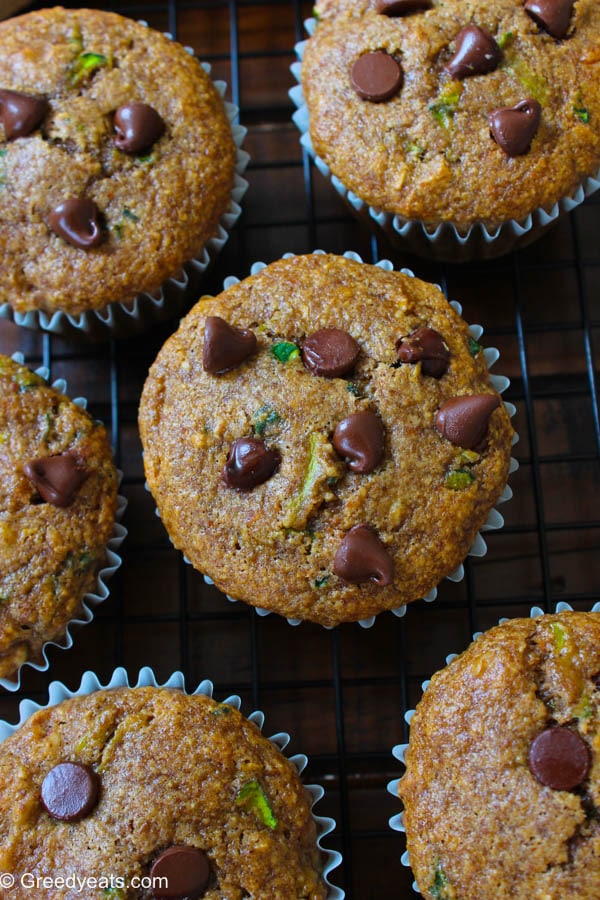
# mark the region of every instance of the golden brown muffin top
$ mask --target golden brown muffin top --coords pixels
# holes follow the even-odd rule
[[[223,102],[206,72],[184,48],[161,34],[127,18],[96,10],[68,10],[56,8],[31,13],[0,23],[0,89],[20,92],[48,102],[48,111],[31,133],[9,139],[0,116],[0,302],[8,302],[18,311],[37,309],[74,313],[132,299],[138,292],[151,292],[180,271],[182,264],[199,253],[217,229],[220,215],[227,209],[234,175],[235,147]],[[72,245],[51,227],[52,212],[67,199],[83,199],[94,202],[98,211],[99,243],[86,249]],[[149,105],[164,120],[164,134],[134,153],[121,150],[116,144],[115,112],[134,103]]]
[[[332,255],[311,255],[279,260],[214,298],[204,296],[161,350],[150,371],[142,396],[140,415],[146,476],[169,536],[195,566],[231,596],[294,618],[308,619],[328,625],[357,620],[424,596],[461,562],[507,482],[512,432],[508,414],[492,387],[481,347],[473,342],[468,329],[437,288],[412,277]],[[492,411],[486,438],[477,451],[458,446],[439,432],[434,424],[441,405],[457,396],[482,394],[500,407]],[[254,334],[256,351],[222,375],[204,369],[207,320],[213,316]],[[356,341],[357,359],[348,373],[337,378],[315,374],[302,362],[310,335],[333,327]],[[335,446],[337,425],[358,413],[369,413],[383,433],[381,456],[372,469],[363,473],[350,468],[352,456]],[[277,465],[262,482],[242,490],[223,481],[223,469],[236,441],[261,441]],[[336,574],[336,556],[352,527],[363,525],[371,530],[382,546],[371,540],[368,551],[378,583],[365,579],[358,583]],[[440,378],[425,374],[422,362],[400,363],[395,344],[421,327],[434,329],[449,358]],[[362,536],[351,555],[356,563],[367,550]],[[385,583],[390,561],[395,571],[390,583]]]
[[[411,722],[409,749],[406,755],[407,772],[400,782],[399,793],[405,804],[404,817],[411,865],[423,896],[433,900],[590,900],[597,897],[600,877],[600,830],[598,826],[600,797],[599,727],[600,613],[563,612],[531,619],[513,619],[485,633],[445,668],[434,675]],[[586,763],[577,774],[578,783],[564,790],[556,784],[557,745],[567,736],[566,769],[582,754]],[[539,736],[550,737],[540,764]],[[530,760],[534,740],[538,748],[538,761]]]
[[[39,662],[43,643],[63,636],[67,625],[80,609],[83,596],[96,584],[96,576],[104,561],[106,545],[113,531],[117,502],[118,479],[105,429],[78,405],[48,385],[42,378],[5,356],[0,356],[0,677],[13,677],[17,668],[28,659]]]
[[[306,45],[302,67],[302,89],[310,114],[310,133],[315,150],[342,182],[372,207],[430,224],[450,221],[463,230],[476,221],[492,228],[509,219],[521,220],[537,207],[549,208],[562,197],[570,195],[587,176],[595,175],[600,165],[600,81],[598,77],[600,29],[600,9],[594,0],[579,0],[574,5],[564,40],[553,36],[527,13],[522,2],[499,0],[477,3],[467,0],[445,0],[406,15],[393,17],[377,12],[375,3],[346,4],[323,0],[317,7],[324,19]],[[490,135],[490,114],[533,98],[541,105],[541,118],[526,152],[510,157]],[[389,99],[377,103],[362,98],[353,87],[351,76],[354,63],[366,54],[381,51],[397,61],[403,73],[403,86]],[[443,70],[456,51],[459,33],[467,26],[478,26],[496,43],[499,60],[493,71],[456,78]],[[559,6],[571,6],[570,0],[557,0]]]
[[[204,900],[254,898],[258,900],[322,900],[326,895],[309,792],[304,788],[293,764],[238,711],[202,695],[188,696],[178,690],[146,687],[104,690],[71,699],[37,712],[0,745],[0,862],[3,871],[13,872],[19,884],[22,873],[33,873],[41,877],[71,873],[82,878],[114,877],[115,891],[98,894],[122,898],[150,898],[152,892],[134,887],[134,879],[148,878],[157,859],[172,846],[199,849],[208,861],[209,875]],[[66,763],[84,766],[89,780],[96,784],[97,800],[78,818],[62,822],[48,813],[41,802],[48,797],[42,787],[55,766]],[[66,794],[76,808],[82,792],[70,784]],[[51,890],[38,890],[34,896],[44,898],[59,896]],[[68,900],[82,895],[67,889],[59,895]],[[15,891],[15,898],[26,898],[32,891]],[[60,813],[55,798],[49,809]]]

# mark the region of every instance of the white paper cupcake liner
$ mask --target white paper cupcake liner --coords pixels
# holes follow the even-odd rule
[[[450,223],[442,223],[436,226],[376,209],[370,206],[342,183],[331,171],[329,167],[315,152],[309,132],[310,116],[303,96],[301,82],[301,65],[307,41],[301,41],[294,46],[299,62],[292,63],[291,70],[298,83],[288,93],[297,110],[292,117],[301,134],[300,144],[308,151],[320,173],[329,181],[355,216],[364,222],[375,233],[386,237],[390,243],[399,249],[440,261],[461,262],[476,259],[491,259],[527,245],[540,237],[563,216],[578,206],[589,196],[600,188],[600,170],[592,177],[587,177],[572,195],[560,199],[549,209],[538,207],[521,221],[510,220],[490,230],[483,223],[476,223],[465,230],[460,230]],[[316,19],[310,18],[303,23],[309,36],[313,36],[317,23]]]
[[[113,533],[106,546],[106,563],[97,573],[95,589],[84,594],[81,603],[81,609],[77,617],[69,621],[63,636],[44,643],[41,650],[42,661],[26,660],[18,669],[14,679],[0,678],[0,686],[11,692],[19,691],[21,682],[21,671],[25,666],[40,671],[46,671],[50,664],[47,654],[49,648],[69,649],[73,644],[73,633],[93,620],[95,608],[109,597],[110,592],[106,583],[122,564],[122,557],[117,553],[127,534],[127,529],[120,523],[127,506],[127,499],[119,494],[117,498],[117,509]],[[50,385],[60,393],[67,394],[67,382],[63,379],[57,379]],[[50,373],[47,368],[41,367],[35,370],[35,374],[47,381]],[[83,409],[87,409],[87,399],[82,397],[73,398],[73,403]],[[20,365],[25,365],[23,353],[14,353],[11,358]],[[120,485],[122,478],[122,472],[117,470]]]
[[[186,691],[184,673],[176,671],[163,683],[158,682],[152,669],[146,666],[140,670],[136,682],[131,684],[127,671],[121,667],[115,669],[108,683],[102,684],[94,672],[87,671],[83,674],[79,688],[72,692],[60,681],[53,681],[49,686],[49,702],[42,705],[28,699],[22,700],[19,706],[19,721],[14,725],[0,719],[0,743],[20,728],[38,710],[54,706],[72,697],[89,695],[98,691],[120,688],[152,687],[174,689],[193,695],[201,694],[213,698],[213,683],[209,680],[204,680],[191,692]],[[315,814],[314,808],[326,791],[319,785],[305,785],[312,798],[311,808],[317,831],[317,845],[324,859],[323,876],[328,888],[327,900],[343,900],[345,892],[330,881],[329,876],[342,862],[341,854],[324,846],[323,839],[335,829],[336,823],[334,819]],[[291,740],[287,732],[278,732],[268,738],[282,753]],[[301,776],[309,760],[303,753],[287,757]],[[246,716],[262,733],[265,718],[264,713],[257,710]],[[241,711],[241,697],[232,695],[221,702]]]
[[[403,812],[393,815],[389,820],[389,825],[391,829],[399,833],[405,833]],[[405,766],[405,757],[409,744],[405,743],[394,746],[391,753],[401,764]],[[398,788],[400,779],[394,779],[387,784],[387,791],[399,801]],[[573,611],[573,607],[567,602],[561,601],[556,604],[555,612]],[[535,618],[545,615],[544,610],[539,607],[535,606],[530,609],[530,617]],[[410,869],[410,862],[408,850],[401,855],[401,864]],[[406,722],[409,726],[416,711],[415,709],[407,710],[404,716]],[[446,665],[450,664],[460,654],[451,652],[445,659]],[[596,602],[591,608],[591,612],[600,613],[600,602]],[[430,683],[430,679],[422,682],[422,691],[424,694]],[[421,896],[417,884],[413,881],[412,888],[415,893]],[[477,640],[484,632],[475,632],[473,636],[473,641]],[[511,620],[507,617],[501,617],[498,625]]]
[[[228,240],[230,232],[241,214],[241,201],[248,187],[248,183],[243,176],[250,158],[249,154],[241,148],[247,129],[234,123],[239,111],[235,105],[224,100],[226,114],[231,126],[233,139],[237,149],[234,181],[227,210],[220,217],[217,233],[205,243],[200,257],[187,261],[179,273],[166,280],[155,293],[142,292],[126,303],[114,302],[101,309],[88,311],[73,315],[59,311],[49,312],[34,310],[17,313],[9,303],[0,304],[0,318],[9,320],[20,326],[49,332],[68,337],[82,337],[95,340],[106,340],[112,337],[125,337],[139,333],[178,314],[189,299],[189,286],[208,270]],[[212,82],[223,99],[227,88],[226,81]],[[211,65],[203,61],[202,68],[210,76]],[[192,47],[184,47],[190,55],[195,55]],[[166,37],[172,38],[172,34],[166,33]],[[147,22],[143,21],[139,23],[147,26]]]
[[[481,527],[472,546],[466,556],[483,557],[487,552],[487,545],[481,533],[503,528],[504,519],[495,506],[490,512],[486,521]],[[511,385],[508,377],[490,374],[490,380],[495,390],[502,394]],[[483,351],[487,366],[490,370],[500,357],[499,350],[490,346]],[[454,583],[464,579],[464,566],[462,562],[444,578]],[[496,503],[499,505],[511,499],[513,494],[508,482]],[[485,331],[481,325],[469,325],[469,332],[477,342]],[[373,615],[357,621],[362,628],[372,628],[377,616]],[[342,255],[346,258],[362,264],[364,261],[359,254],[353,251],[346,251]],[[390,260],[384,259],[375,264],[386,271],[394,271],[394,265]],[[264,262],[257,261],[251,266],[250,275],[255,275],[268,265]],[[228,276],[223,283],[223,289],[227,289],[240,281],[236,276]],[[396,617],[403,617],[406,613],[408,604],[390,610]],[[437,596],[437,587],[433,587],[423,599],[427,602],[433,602]],[[512,403],[504,401],[504,405],[511,418],[516,414],[516,408]],[[509,468],[509,475],[514,473],[518,468],[518,461],[511,456]],[[456,301],[448,301],[453,309],[462,317],[462,305]],[[270,610],[254,606],[257,615],[264,617],[272,614]],[[293,626],[301,625],[304,620],[286,617],[287,622]],[[415,277],[414,272],[407,268],[401,268],[400,272],[411,277]],[[239,602],[243,598],[234,598],[225,593],[227,600],[233,603]],[[208,575],[201,573],[206,583],[210,585],[215,584]],[[296,254],[289,252],[283,254],[282,259],[293,258]],[[518,441],[520,436],[515,432],[513,439],[513,447]],[[319,249],[312,252],[316,255],[323,255],[327,252]],[[160,518],[159,510],[155,509],[156,516]],[[184,562],[192,564],[184,555]],[[334,626],[321,626],[329,630]],[[149,491],[147,482],[144,487]]]

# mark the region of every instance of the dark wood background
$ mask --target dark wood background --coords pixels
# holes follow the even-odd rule
[[[520,470],[510,479],[515,498],[502,508],[507,527],[488,537],[488,556],[468,564],[462,584],[443,583],[435,604],[413,603],[404,619],[382,614],[370,631],[350,624],[329,632],[308,623],[294,628],[275,615],[262,619],[242,604],[232,605],[193,571],[171,547],[145,487],[135,414],[146,371],[176,321],[129,341],[90,345],[40,335],[3,322],[0,326],[0,352],[23,351],[30,365],[49,364],[53,377],[67,377],[71,395],[87,395],[92,412],[110,428],[118,462],[125,474],[123,489],[129,500],[124,563],[93,623],[77,633],[72,650],[51,652],[49,672],[23,671],[21,693],[0,695],[0,715],[14,722],[19,700],[26,696],[45,702],[49,681],[59,679],[74,689],[87,668],[106,678],[116,665],[125,665],[133,676],[142,665],[151,665],[160,679],[181,668],[190,687],[206,676],[214,681],[216,697],[240,693],[246,713],[257,707],[266,711],[266,732],[290,731],[292,752],[306,752],[311,757],[306,780],[324,784],[327,794],[318,811],[335,817],[339,826],[329,843],[342,851],[346,862],[333,878],[356,900],[411,898],[411,874],[400,865],[403,842],[386,824],[400,806],[385,790],[387,781],[401,773],[390,749],[407,737],[403,713],[418,701],[421,682],[444,663],[446,654],[464,648],[473,631],[494,625],[499,617],[526,614],[533,603],[551,610],[561,599],[587,610],[598,597],[600,578],[600,431],[595,362],[600,352],[600,205],[590,200],[536,244],[515,255],[484,264],[436,266],[376,243],[348,214],[336,194],[302,156],[287,92],[294,82],[289,70],[310,4],[284,0],[251,3],[222,0],[159,0],[153,3],[89,3],[147,20],[155,28],[170,31],[212,64],[215,77],[223,77],[249,131],[246,146],[252,157],[243,217],[201,291],[217,293],[225,275],[245,276],[254,260],[272,261],[285,252],[358,250],[367,261],[387,257],[442,285],[448,296],[463,302],[465,319],[485,325],[485,344],[498,346],[502,355],[497,371],[512,378],[506,398],[516,403]],[[0,15],[10,8],[0,0]]]

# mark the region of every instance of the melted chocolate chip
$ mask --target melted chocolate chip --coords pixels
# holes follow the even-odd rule
[[[65,762],[57,765],[47,773],[42,784],[41,791],[41,803],[52,818],[64,821],[76,821],[88,815],[97,804],[99,791],[99,780],[97,774],[88,766],[79,763]]]
[[[572,790],[587,779],[591,763],[590,750],[579,734],[566,727],[556,726],[547,729],[537,736],[531,744],[528,756],[529,767],[536,779],[543,784],[556,790]]]
[[[472,24],[462,29],[457,35],[455,53],[443,69],[452,79],[462,79],[473,75],[489,73],[497,67],[501,58],[501,51],[494,38],[485,30]]]
[[[485,439],[491,414],[502,402],[496,394],[480,394],[478,395],[465,395],[452,398],[443,403],[436,415],[435,426],[441,435],[456,445],[466,449],[474,449]]]
[[[368,525],[358,525],[349,530],[342,540],[334,558],[333,569],[334,573],[344,581],[355,584],[372,581],[381,587],[391,584],[394,578],[394,563],[386,548],[376,533]]]
[[[49,109],[48,101],[44,98],[40,98],[12,90],[2,89],[0,93],[0,118],[4,127],[6,139],[11,140],[31,134],[41,123],[47,114]]]
[[[544,30],[557,39],[565,37],[569,29],[573,10],[574,0],[527,0],[524,7],[528,15]]]
[[[220,317],[216,316],[210,316],[206,318],[202,361],[204,370],[212,374],[221,374],[234,368],[256,351],[257,343],[256,337],[251,330],[241,329],[231,325]]]
[[[344,330],[333,328],[325,328],[312,333],[306,338],[302,347],[302,357],[304,365],[312,374],[327,377],[340,377],[349,373],[353,370],[360,351],[358,343]]]
[[[115,142],[116,147],[127,154],[134,154],[149,149],[162,135],[165,130],[165,122],[154,108],[144,103],[135,102],[119,107],[115,112],[113,122],[114,129],[116,133]]]
[[[529,98],[520,102],[511,108],[501,108],[492,112],[489,117],[490,132],[492,137],[505,153],[512,158],[528,152],[533,138],[538,130],[541,118],[541,106],[535,99]]]
[[[166,879],[168,887],[153,888],[153,896],[158,900],[169,898],[173,900],[183,900],[183,898],[198,898],[204,894],[210,878],[210,864],[206,853],[200,849],[184,845],[176,845],[169,848],[159,855],[152,865],[150,874],[155,883],[164,884],[157,879]]]
[[[384,429],[381,420],[375,413],[368,411],[360,411],[345,418],[336,426],[333,436],[333,445],[339,455],[348,459],[348,468],[356,473],[365,474],[373,471],[381,462],[384,450]]]
[[[395,345],[399,362],[413,364],[421,361],[421,370],[422,374],[436,378],[442,377],[447,371],[450,354],[449,350],[442,336],[434,329],[424,326],[420,326],[407,337],[400,338]]]
[[[98,210],[94,201],[84,198],[70,198],[61,203],[51,211],[48,218],[49,226],[53,232],[75,247],[85,249],[98,245],[102,240],[102,232],[98,219]]]
[[[350,75],[352,87],[361,98],[373,102],[381,102],[389,99],[401,89],[403,82],[403,73],[400,63],[393,57],[384,51],[376,51],[363,54],[353,64]]]
[[[430,0],[377,0],[376,5],[376,11],[380,13],[392,17],[412,14],[415,12],[432,8],[433,4]]]
[[[73,503],[77,490],[89,476],[90,472],[81,458],[70,452],[66,452],[56,456],[43,457],[26,463],[23,468],[24,473],[33,483],[36,489],[43,500],[57,507],[68,507]]]
[[[226,462],[221,474],[224,484],[228,487],[244,491],[249,490],[269,479],[278,469],[280,462],[280,454],[276,449],[268,449],[264,441],[253,438],[241,438],[235,440],[231,445]]]

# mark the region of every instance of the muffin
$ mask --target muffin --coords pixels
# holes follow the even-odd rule
[[[33,372],[5,356],[0,356],[0,678],[12,680],[23,662],[41,663],[45,642],[63,639],[69,622],[82,611],[82,598],[97,585],[98,574],[107,561],[107,545],[114,531],[117,508],[118,477],[105,429],[84,410]]]
[[[591,900],[597,898],[600,873],[598,814],[599,794],[599,733],[600,613],[567,612],[506,621],[479,637],[468,649],[432,678],[411,721],[406,773],[399,784],[410,862],[421,894],[430,900],[555,900]]]
[[[508,249],[510,239],[536,236],[538,227],[558,217],[557,203],[599,186],[587,182],[600,168],[600,91],[597,75],[600,11],[594,0],[558,0],[554,3],[496,0],[481,5],[459,1],[350,4],[325,0],[316,7],[325,17],[303,48],[301,72],[302,95],[308,119],[300,125],[310,129],[310,144],[356,207],[363,207],[396,238],[416,236],[413,247],[453,259],[473,252],[491,255]],[[458,240],[459,236],[473,238],[474,246]],[[452,230],[454,242],[444,245]]]
[[[234,707],[201,694],[188,695],[179,690],[148,686],[94,691],[37,711],[0,745],[0,868],[15,875],[14,898],[29,897],[28,872],[42,879],[68,874],[76,881],[59,894],[65,898],[78,897],[77,878],[89,887],[84,896],[108,895],[121,898],[186,897],[320,900],[328,896],[320,859],[315,822],[311,814],[312,797],[291,761]],[[57,897],[57,892],[48,887],[34,891],[37,898]]]
[[[139,294],[155,294],[167,280],[179,277],[184,263],[202,255],[204,246],[219,232],[220,220],[230,206],[236,166],[236,147],[225,107],[218,90],[200,64],[182,46],[142,24],[106,11],[53,9],[37,11],[0,23],[0,304],[9,304],[16,316],[36,311],[49,317],[58,310],[72,317],[95,310],[107,318],[114,304],[130,304]]]
[[[317,254],[281,259],[215,297],[203,297],[160,351],[143,389],[139,417],[147,480],[170,538],[192,564],[229,595],[294,619],[307,619],[329,626],[362,619],[424,596],[462,561],[507,483],[512,432],[508,413],[492,386],[482,349],[438,288],[406,275],[334,255]]]

